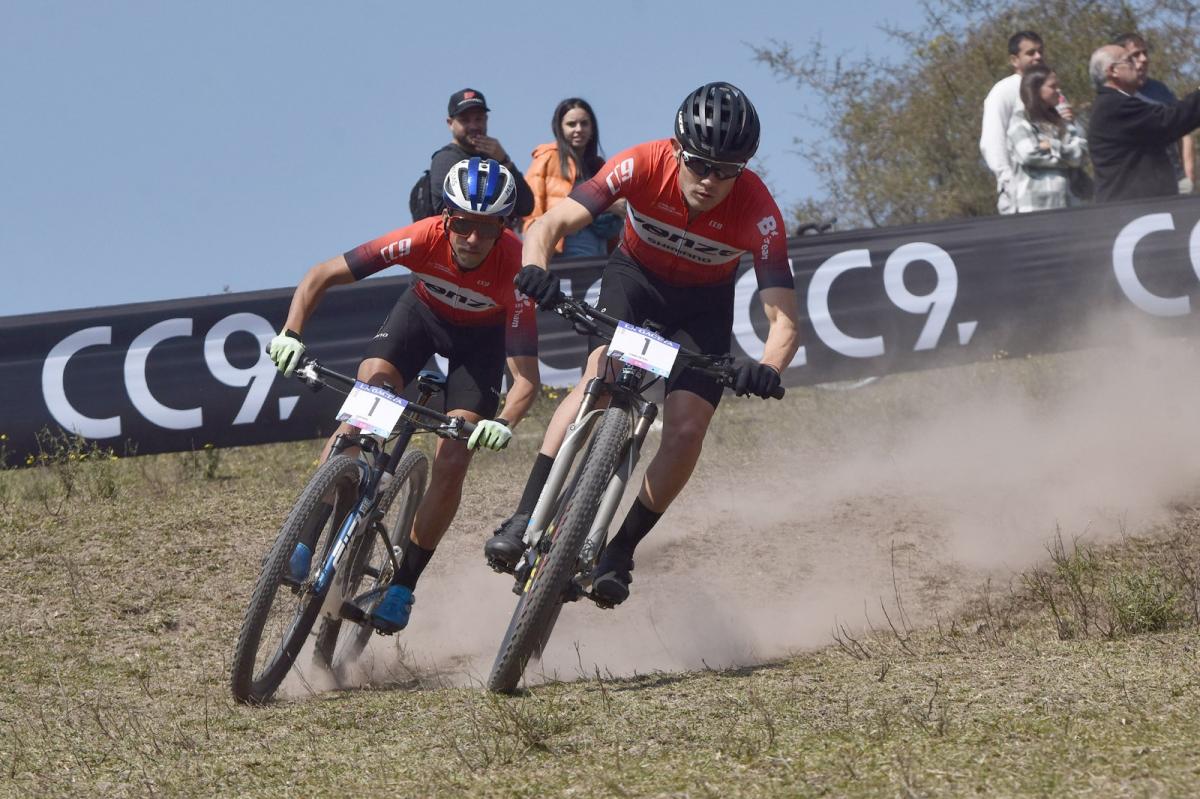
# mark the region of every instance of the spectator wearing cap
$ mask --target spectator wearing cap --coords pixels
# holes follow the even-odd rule
[[[1106,45],[1094,51],[1089,63],[1089,72],[1097,91],[1088,130],[1088,138],[1095,176],[1097,202],[1104,202],[1176,195],[1179,187],[1165,147],[1200,126],[1200,90],[1193,91],[1173,106],[1151,103],[1136,97],[1140,82],[1134,58],[1121,45]]]
[[[482,93],[474,89],[466,88],[452,94],[449,100],[447,122],[453,141],[434,153],[429,171],[432,205],[435,214],[440,214],[444,206],[441,189],[446,175],[454,165],[465,158],[477,156],[496,160],[510,172],[515,179],[517,194],[513,217],[522,217],[530,213],[534,206],[533,194],[524,178],[499,140],[488,135],[488,114],[490,110]]]
[[[1127,54],[1132,58],[1140,83],[1137,96],[1149,102],[1167,105],[1178,102],[1178,98],[1167,85],[1149,76],[1150,50],[1148,43],[1140,34],[1130,32],[1122,34],[1114,38],[1111,43],[1124,47]],[[1167,146],[1167,154],[1175,173],[1180,193],[1189,194],[1193,192],[1195,183],[1195,164],[1193,138],[1190,134]]]

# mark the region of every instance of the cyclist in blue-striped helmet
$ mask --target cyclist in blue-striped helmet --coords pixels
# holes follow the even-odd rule
[[[443,195],[445,206],[442,213],[446,237],[450,241],[453,256],[458,266],[466,272],[479,268],[506,227],[508,215],[513,211],[516,200],[516,185],[512,174],[495,160],[472,157],[458,162],[449,170],[443,182]]]
[[[468,213],[488,216],[507,217],[513,210],[516,200],[516,185],[512,174],[495,160],[475,157],[457,162],[447,174],[443,184],[443,197],[447,211],[457,210]]]

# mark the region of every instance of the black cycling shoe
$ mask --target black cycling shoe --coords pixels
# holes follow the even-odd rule
[[[631,572],[634,566],[631,553],[616,549],[610,546],[605,548],[592,574],[592,592],[598,599],[606,604],[615,606],[626,600],[630,593],[629,586],[632,581]]]
[[[525,551],[524,534],[530,518],[530,514],[518,513],[506,520],[495,530],[493,535],[485,544],[485,554],[490,565],[502,571],[511,571]]]

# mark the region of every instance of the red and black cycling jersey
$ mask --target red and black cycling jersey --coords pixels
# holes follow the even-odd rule
[[[625,198],[628,208],[620,246],[639,264],[668,284],[680,286],[717,284],[731,281],[741,255],[750,252],[760,288],[795,287],[788,259],[785,230],[779,208],[759,176],[747,169],[738,177],[729,195],[715,207],[688,221],[688,209],[678,183],[680,165],[674,155],[670,138],[636,145],[611,158],[593,178],[577,186],[569,196],[580,203],[595,217],[618,199]]]
[[[423,219],[345,252],[344,257],[355,279],[360,280],[392,265],[402,265],[413,272],[412,291],[437,317],[453,325],[470,326],[504,325],[506,332],[506,351],[509,356],[537,354],[536,314],[532,303],[517,292],[512,281],[521,266],[521,241],[510,231],[505,229],[479,267],[468,271],[462,270],[455,261],[442,216]]]

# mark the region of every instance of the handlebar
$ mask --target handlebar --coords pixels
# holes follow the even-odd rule
[[[610,342],[621,320],[607,314],[584,301],[563,294],[550,309],[572,323],[578,333],[599,337]],[[732,354],[712,355],[694,352],[680,345],[679,354],[686,362],[686,367],[699,371],[724,387],[734,388],[737,370]],[[771,398],[782,399],[787,391],[781,385],[771,393]]]
[[[475,429],[476,425],[460,417],[452,417],[410,401],[404,408],[404,416],[441,436],[456,439],[466,439]],[[356,378],[343,374],[320,364],[316,359],[303,355],[293,375],[314,390],[329,385],[340,391],[343,386],[347,392],[357,383]],[[437,423],[431,425],[427,419]]]

